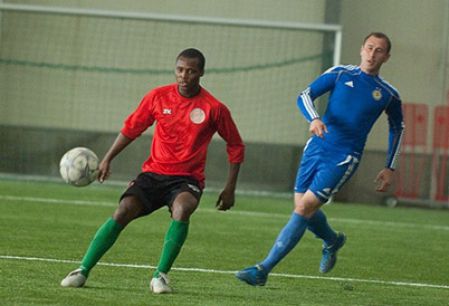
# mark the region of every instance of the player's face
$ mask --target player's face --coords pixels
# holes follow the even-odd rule
[[[360,54],[361,58],[361,62],[360,67],[365,73],[373,75],[377,75],[383,63],[384,63],[389,59],[390,55],[387,49],[388,45],[384,38],[378,38],[374,36],[370,36],[365,42],[362,46]]]
[[[176,63],[175,74],[179,92],[182,96],[191,97],[197,94],[200,88],[200,79],[204,72],[199,68],[199,60],[195,58],[191,58],[179,57]]]

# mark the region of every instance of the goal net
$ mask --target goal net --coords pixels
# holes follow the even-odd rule
[[[135,108],[144,94],[153,87],[174,81],[174,65],[177,54],[185,48],[194,47],[202,50],[206,57],[206,73],[201,83],[220,100],[229,106],[246,142],[285,144],[296,144],[305,142],[307,135],[307,125],[299,116],[296,104],[297,93],[304,88],[334,60],[334,45],[324,46],[325,35],[335,35],[335,29],[286,24],[248,22],[231,20],[206,20],[171,16],[163,18],[140,14],[110,14],[100,11],[79,11],[67,9],[14,9],[3,4],[0,8],[0,86],[2,110],[0,116],[0,125],[37,127],[86,131],[115,132],[119,130],[125,117]]]

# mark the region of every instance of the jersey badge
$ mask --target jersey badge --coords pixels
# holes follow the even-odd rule
[[[166,115],[171,115],[172,114],[172,110],[167,108],[164,108],[163,110],[163,114]]]
[[[380,88],[376,88],[372,93],[372,98],[373,96],[374,100],[378,101],[382,99],[382,94]]]
[[[198,124],[202,124],[200,123],[204,122],[206,116],[204,111],[200,108],[195,108],[191,111],[190,115],[190,119],[193,123]]]
[[[354,86],[353,81],[347,81],[349,82],[345,82],[344,84],[349,87],[354,88]]]

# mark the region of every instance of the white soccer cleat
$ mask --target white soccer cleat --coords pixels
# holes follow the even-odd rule
[[[168,276],[164,273],[160,272],[158,277],[153,277],[150,284],[150,288],[153,293],[159,294],[166,293],[170,293],[172,292],[172,288],[168,286],[169,281]]]
[[[64,287],[73,287],[78,288],[84,286],[85,283],[87,279],[81,272],[82,270],[79,268],[69,273],[61,282],[61,286]]]

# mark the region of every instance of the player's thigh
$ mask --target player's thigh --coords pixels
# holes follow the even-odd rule
[[[119,205],[115,211],[113,217],[117,222],[123,226],[126,226],[128,223],[144,214],[144,205],[138,197],[134,195],[128,195],[130,196],[123,197],[120,201]]]
[[[359,159],[353,156],[345,154],[330,154],[328,158],[323,160],[320,164],[316,173],[313,181],[309,189],[324,203],[329,199],[331,195],[337,193],[344,184],[350,179],[357,169],[359,164]]]
[[[312,183],[319,166],[322,161],[322,155],[319,148],[312,146],[308,146],[303,153],[301,160],[300,165],[297,171],[297,175],[296,176],[294,189],[295,193],[299,193],[304,194]]]
[[[140,173],[134,180],[129,183],[128,187],[122,195],[121,194],[120,202],[131,196],[137,198],[137,200],[132,202],[140,202],[143,207],[144,213],[145,215],[149,214],[167,204],[163,200],[163,196],[165,193],[165,186],[161,183],[161,179],[156,175],[152,173]]]
[[[198,181],[190,177],[173,177],[167,186],[167,197],[165,198],[170,210],[173,219],[177,220],[188,221],[191,214],[195,211],[199,204],[202,194],[202,190],[199,185]]]
[[[176,220],[188,221],[191,215],[192,215],[199,205],[199,199],[192,194],[191,192],[187,191],[182,191],[175,196],[170,208],[171,208],[172,218]]]

